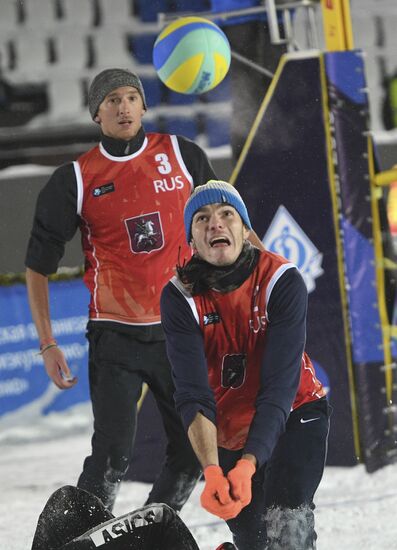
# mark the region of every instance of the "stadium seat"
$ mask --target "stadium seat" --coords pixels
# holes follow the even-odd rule
[[[143,119],[143,124],[144,128],[147,133],[154,132],[158,132],[160,131],[159,124],[157,117],[153,117],[151,118],[150,119],[148,115],[145,115]]]
[[[99,20],[101,26],[117,25],[127,29],[130,25],[132,29],[140,24],[139,19],[134,16],[132,0],[99,0]]]
[[[367,52],[372,52],[375,47],[377,46],[378,38],[376,23],[375,17],[371,16],[368,14],[363,14],[360,16],[356,16],[352,22],[354,35],[354,46]]]
[[[366,81],[368,86],[379,86],[382,80],[381,69],[379,61],[379,55],[372,52],[368,54],[368,50],[363,50],[364,66],[365,75]]]
[[[15,28],[18,22],[18,12],[17,7],[16,0],[0,0],[0,31],[2,34],[5,30],[7,32]]]
[[[139,18],[144,22],[153,22],[157,21],[157,17],[158,13],[163,12],[163,13],[169,11],[168,6],[167,0],[156,0],[156,2],[145,0],[136,0],[135,3],[136,9],[138,13]]]
[[[182,135],[193,140],[197,139],[198,131],[198,126],[197,122],[195,118],[187,118],[184,116],[167,116],[164,121],[164,131],[171,134]]]
[[[154,43],[158,35],[150,33],[152,34],[143,34],[135,35],[137,34],[130,35],[129,41],[131,50],[137,62],[141,64],[151,64],[153,56],[152,57]]]
[[[58,28],[55,36],[53,36],[55,56],[55,61],[51,69],[53,72],[62,71],[74,72],[76,75],[84,72],[92,63],[92,58],[93,54],[89,47],[91,47],[90,36],[84,28],[74,26],[70,27]]]
[[[10,83],[4,81],[0,83],[0,127],[13,127],[26,125],[29,121],[40,113],[46,112],[48,108],[48,104],[46,86],[44,82],[36,84],[32,83],[17,85],[10,85]]]
[[[11,42],[12,49],[15,56],[15,62],[13,68],[5,73],[8,78],[14,82],[37,82],[45,80],[50,58],[49,43],[49,36],[40,32],[31,32],[25,30],[17,34]]]
[[[80,79],[72,78],[56,78],[51,81],[48,88],[49,108],[49,113],[53,119],[68,118],[69,120],[76,116],[80,116],[84,106],[84,96],[82,83]]]
[[[26,0],[22,3],[23,11],[23,26],[30,31],[34,30],[39,31],[43,29],[49,29],[56,23],[57,19],[56,3],[52,0]]]
[[[381,28],[383,31],[383,48],[387,51],[392,53],[395,55],[397,51],[397,12],[394,14],[390,14],[386,17],[381,17]]]
[[[177,0],[179,1],[174,3],[175,8],[171,11],[180,12],[190,12],[188,13],[195,12],[206,11],[211,9],[211,2],[203,0]]]
[[[6,73],[14,67],[15,61],[13,53],[14,53],[14,49],[13,40],[14,36],[11,34],[9,34],[5,31],[0,31],[0,73]]]
[[[128,35],[117,27],[115,28],[111,26],[105,28],[101,27],[93,36],[94,66],[99,69],[116,66],[128,68],[132,68],[135,64],[134,58],[129,49]]]
[[[93,27],[95,23],[95,9],[94,0],[60,0],[61,12],[62,17],[61,18],[60,23],[68,26],[69,28],[73,25],[88,28]]]
[[[163,88],[160,80],[155,75],[151,76],[144,76],[140,75],[141,80],[143,85],[148,106],[151,107],[157,106],[162,103],[163,95]],[[138,71],[139,74],[139,68]]]
[[[230,116],[224,116],[206,115],[205,120],[205,131],[207,139],[207,143],[210,148],[218,147],[230,144]]]
[[[47,92],[49,107],[47,113],[36,117],[30,122],[29,126],[34,127],[50,124],[56,124],[60,123],[69,124],[80,124],[89,123],[90,119],[87,109],[84,103],[84,89],[82,79],[71,77],[58,77],[48,81]]]

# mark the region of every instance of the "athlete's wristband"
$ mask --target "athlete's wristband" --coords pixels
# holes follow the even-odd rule
[[[43,353],[49,349],[54,347],[58,347],[57,342],[56,340],[52,338],[52,339],[41,340],[40,342],[40,346],[39,355],[43,355]]]

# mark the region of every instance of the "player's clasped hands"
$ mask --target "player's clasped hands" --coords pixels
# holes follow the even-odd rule
[[[205,486],[201,496],[201,505],[209,512],[225,520],[231,519],[237,516],[243,507],[247,505],[251,500],[251,478],[255,471],[255,466],[247,460],[241,458],[226,478],[220,466],[214,465],[207,466],[204,470]]]

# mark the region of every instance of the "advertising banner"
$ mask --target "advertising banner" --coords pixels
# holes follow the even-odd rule
[[[42,359],[38,352],[38,337],[31,316],[28,303],[26,287],[22,284],[0,287],[0,422],[10,425],[14,419],[25,417],[31,421],[34,416],[65,410],[71,406],[89,400],[87,369],[87,343],[85,337],[85,329],[87,321],[88,292],[80,279],[70,281],[50,283],[51,311],[54,336],[63,350],[71,370],[79,379],[78,384],[71,390],[61,391],[53,384],[46,374]]]
[[[382,331],[376,274],[376,261],[374,243],[374,231],[383,232],[383,249],[391,251],[391,235],[387,227],[375,227],[372,208],[368,161],[368,147],[369,109],[363,55],[360,50],[325,53],[325,64],[329,94],[329,103],[335,147],[333,156],[338,177],[341,215],[341,224],[346,274],[346,283],[352,339],[352,353],[358,405],[358,413],[363,460],[369,473],[394,461],[397,455],[395,436],[397,417],[394,407],[388,407],[385,388],[385,353]],[[395,283],[395,273],[388,271],[384,274],[387,293],[388,307],[394,303]],[[380,210],[384,205],[380,199],[375,207]]]

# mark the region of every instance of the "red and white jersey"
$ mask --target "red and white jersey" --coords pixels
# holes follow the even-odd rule
[[[140,150],[128,156],[116,157],[109,154],[100,144],[78,158],[74,165],[78,188],[78,213],[81,219],[82,244],[86,262],[84,280],[91,294],[89,312],[91,320],[108,320],[134,325],[160,324],[160,310],[159,301],[162,288],[173,275],[178,258],[190,258],[191,252],[185,240],[183,217],[184,206],[193,189],[192,178],[183,161],[176,136],[157,134],[147,134]]]
[[[210,386],[213,390],[217,407],[217,422],[218,446],[232,450],[240,449],[244,447],[255,411],[255,401],[261,384],[260,380],[268,321],[267,306],[273,287],[286,270],[296,267],[280,256],[269,252],[262,252],[256,268],[240,287],[233,291],[225,293],[210,290],[202,295],[193,296],[189,301],[203,334]],[[303,404],[325,396],[325,391],[317,378],[309,356],[304,352],[301,363],[301,375],[299,387],[291,409],[296,408]]]

